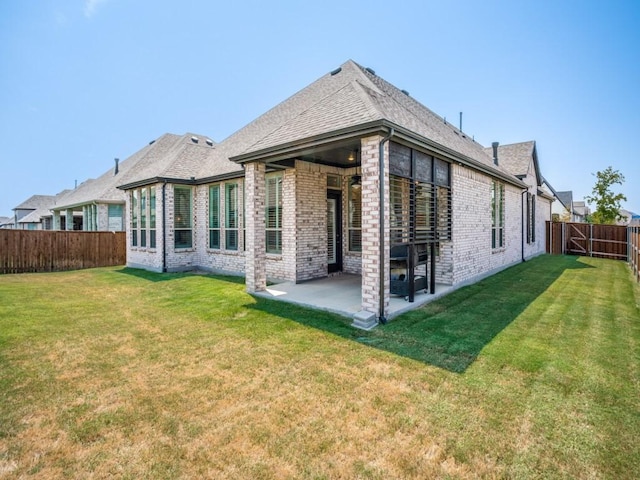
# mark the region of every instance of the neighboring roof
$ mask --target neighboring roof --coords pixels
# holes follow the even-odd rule
[[[239,174],[243,171],[242,167],[230,161],[218,151],[218,145],[205,136],[191,133],[187,133],[181,136],[167,133],[120,164],[132,164],[125,173],[118,176],[115,186],[122,189],[134,188],[136,186],[161,181],[165,179],[172,180],[195,181],[195,178],[200,178],[197,173],[205,167],[215,175]],[[121,199],[123,194],[119,191]]]
[[[504,145],[498,145],[498,163],[503,166],[515,176],[519,177],[530,175],[534,175],[538,186],[542,185],[543,179],[540,173],[535,141],[524,142]],[[493,151],[492,147],[488,147],[484,149],[487,154],[493,156]],[[533,164],[533,171],[530,170]]]
[[[519,185],[523,184],[503,167],[494,165],[491,155],[487,154],[482,146],[404,92],[384,80],[373,72],[349,60],[339,68],[327,74],[258,118],[220,144],[232,160],[240,162],[251,161],[272,155],[281,149],[312,142],[329,141],[350,134],[354,136],[375,127],[379,132],[382,126],[393,127],[399,136],[404,136],[412,141],[421,141],[426,146],[457,160],[466,162]]]
[[[15,210],[34,210],[47,207],[55,202],[56,195],[33,195],[19,205],[12,209]]]
[[[573,196],[572,191],[557,191],[556,195],[558,199],[567,209],[571,210],[573,201]]]
[[[10,217],[8,217],[0,216],[0,226],[8,224],[12,224],[14,219]]]

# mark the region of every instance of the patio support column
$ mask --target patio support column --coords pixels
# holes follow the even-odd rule
[[[74,227],[74,223],[73,210],[71,209],[67,209],[66,212],[66,230],[68,231],[72,231]]]
[[[245,164],[245,191],[246,199],[245,203],[246,217],[246,257],[245,262],[246,290],[251,293],[266,290],[266,257],[265,202],[266,187],[265,178],[265,164],[258,162]]]
[[[389,251],[389,209],[388,142],[384,144],[385,151],[384,158],[385,162],[384,193],[384,211],[380,213],[380,183],[379,178],[380,170],[379,145],[383,137],[376,135],[361,140],[362,228],[362,296],[361,311],[354,316],[353,326],[365,329],[370,329],[377,325],[381,295],[384,300],[384,314],[388,310],[390,293],[389,286],[389,270],[387,266]],[[386,228],[384,233],[385,261],[380,265],[380,224],[381,214],[384,215]],[[384,279],[384,284],[381,289],[380,280],[382,268]]]
[[[60,230],[61,228],[60,222],[61,220],[59,211],[55,210],[54,212],[53,210],[53,224],[52,226],[53,230]]]

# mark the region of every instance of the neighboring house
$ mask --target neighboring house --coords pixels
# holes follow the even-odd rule
[[[42,219],[43,216],[50,214],[49,210],[55,203],[56,195],[34,195],[13,209],[14,215],[13,228],[31,230],[39,230],[46,229],[46,224]]]
[[[587,222],[587,218],[591,212],[589,208],[584,201],[573,201],[573,207],[574,215],[576,219],[575,221],[580,222]]]
[[[621,209],[619,213],[622,219],[617,222],[618,225],[635,226],[640,224],[640,215],[625,209]]]
[[[10,229],[14,228],[14,221],[15,220],[10,217],[8,217],[0,216],[0,229]]]
[[[91,231],[125,231],[124,214],[126,194],[116,186],[129,181],[127,179],[139,174],[150,166],[159,170],[164,162],[176,165],[178,175],[185,173],[179,169],[186,158],[197,163],[199,156],[190,149],[191,144],[207,151],[214,143],[206,137],[199,137],[190,133],[182,136],[170,134],[164,135],[157,140],[152,141],[146,146],[123,161],[115,159],[115,166],[96,179],[89,179],[67,194],[53,209],[54,224],[56,228],[69,229],[60,218],[69,218],[70,211],[81,217],[80,230]],[[155,198],[151,199],[143,198],[143,202],[151,201],[155,202]]]
[[[156,162],[146,162],[125,178],[120,187],[127,192],[127,265],[156,271],[203,270],[244,275],[248,292],[265,291],[268,278],[300,282],[320,278],[336,271],[361,275],[362,296],[360,312],[354,316],[354,326],[370,328],[386,318],[392,287],[390,252],[410,252],[409,258],[429,259],[418,273],[434,275],[437,282],[455,286],[470,283],[544,251],[544,221],[551,218],[550,197],[538,191],[541,179],[535,146],[531,141],[521,147],[496,148],[495,155],[408,95],[367,69],[349,61],[281,103],[217,145],[212,143],[207,151],[192,149],[177,157],[167,152]]]
[[[587,217],[590,213],[590,209],[586,205],[584,201],[576,201],[574,200],[572,191],[557,191],[556,196],[558,202],[554,202],[552,209],[552,213],[557,216],[557,220],[565,222],[570,222],[583,223],[587,221]]]

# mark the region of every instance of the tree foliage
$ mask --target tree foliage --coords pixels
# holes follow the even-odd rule
[[[620,214],[621,207],[620,202],[627,200],[625,195],[621,193],[614,193],[611,188],[614,184],[622,185],[625,179],[623,174],[609,166],[604,171],[598,171],[595,175],[597,179],[592,191],[592,195],[585,197],[588,202],[596,204],[596,209],[592,216],[594,223],[613,224],[618,220],[624,219]]]

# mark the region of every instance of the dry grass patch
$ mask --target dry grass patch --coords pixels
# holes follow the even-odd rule
[[[384,328],[375,334],[374,349],[340,317],[249,297],[237,280],[197,275],[163,275],[115,268],[57,274],[0,276],[0,312],[0,477],[5,478],[310,478],[538,478],[542,477],[617,478],[639,473],[636,437],[640,433],[638,380],[639,296],[621,262],[588,260],[589,268],[562,270],[537,299],[523,306],[514,320],[492,340],[464,373],[455,373],[400,354],[396,333],[384,350]],[[421,313],[424,319],[453,312],[456,298]],[[620,291],[605,295],[589,295],[605,276]],[[527,265],[535,279],[550,263],[567,260],[549,257]],[[388,325],[410,324],[419,329],[420,312]],[[310,319],[323,330],[305,324]]]

